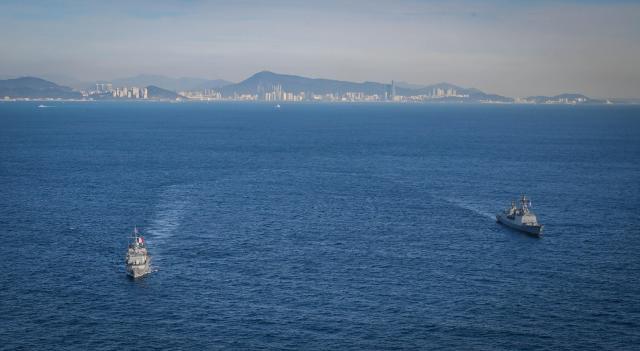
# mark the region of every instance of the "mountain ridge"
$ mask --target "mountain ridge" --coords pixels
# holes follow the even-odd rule
[[[261,71],[240,82],[224,86],[220,90],[221,94],[226,97],[245,94],[258,95],[270,91],[276,86],[280,86],[284,91],[296,94],[303,92],[311,92],[315,94],[342,94],[350,92],[360,92],[368,95],[391,96],[392,84],[367,81],[363,82],[354,82],[321,78],[311,78],[295,75],[281,74],[270,71]],[[482,101],[489,100],[497,102],[513,102],[513,98],[492,94],[485,93],[475,88],[465,88],[442,82],[415,89],[399,86],[394,86],[395,95],[409,96],[428,95],[438,93],[437,89],[443,89],[441,101]]]
[[[173,91],[161,88],[153,85],[150,85],[146,87],[148,94],[148,98],[152,99],[171,100],[175,100],[184,98],[183,96]]]
[[[50,98],[73,99],[78,99],[82,98],[82,94],[69,87],[63,86],[57,84],[40,78],[26,76],[28,77],[22,77],[3,80],[0,80],[0,98],[8,97],[11,98]]]
[[[259,94],[272,89],[274,85],[280,85],[282,89],[288,92],[298,93],[305,92],[312,92],[316,94],[343,93],[353,91],[358,91],[369,94],[383,94],[386,89],[384,83],[366,82],[359,83],[346,81],[321,78],[311,78],[295,75],[274,73],[274,72],[264,70],[256,73],[241,82],[225,86],[220,89],[223,96],[232,96],[235,94]]]
[[[167,76],[154,74],[138,74],[140,75],[110,80],[101,80],[94,83],[110,83],[116,86],[154,86],[169,90],[176,92],[181,91],[212,89],[217,89],[225,85],[232,84],[232,82],[221,79],[209,79],[190,77],[183,77],[175,78]]]

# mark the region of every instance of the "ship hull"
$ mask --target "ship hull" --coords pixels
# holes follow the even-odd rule
[[[497,222],[517,231],[523,232],[529,235],[536,237],[541,237],[542,233],[543,226],[541,225],[534,226],[528,225],[522,225],[514,222],[500,214],[499,213],[496,217]]]
[[[127,267],[127,275],[130,277],[134,279],[140,278],[150,273],[151,271],[149,266],[147,263],[147,265],[132,267]]]

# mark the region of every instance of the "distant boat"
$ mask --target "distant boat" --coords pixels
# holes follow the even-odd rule
[[[52,107],[54,106],[49,106],[41,104],[36,107],[41,108],[47,108]]]
[[[281,107],[280,103],[279,105],[278,103],[275,107],[276,109],[280,109]]]
[[[150,257],[147,250],[146,244],[143,237],[138,233],[137,226],[133,231],[132,241],[129,245],[125,261],[126,263],[126,271],[129,276],[135,279],[146,275],[151,272],[150,265]]]
[[[521,207],[517,209],[515,202],[512,202],[511,207],[496,215],[497,222],[512,228],[534,236],[539,237],[542,233],[543,227],[544,226],[538,223],[536,215],[530,210],[531,202],[523,195],[520,200]]]

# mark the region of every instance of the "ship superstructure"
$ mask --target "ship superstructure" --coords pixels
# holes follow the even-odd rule
[[[543,225],[539,224],[536,215],[531,210],[531,201],[523,194],[519,202],[521,207],[517,207],[515,201],[511,203],[511,207],[497,214],[496,217],[496,221],[511,228],[536,236],[540,236],[542,233]]]
[[[148,253],[146,244],[143,238],[135,227],[131,238],[132,240],[129,244],[125,260],[126,264],[126,271],[128,275],[135,279],[151,273],[150,264],[151,257]]]

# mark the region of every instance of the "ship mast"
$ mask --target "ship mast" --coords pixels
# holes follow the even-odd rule
[[[136,246],[141,246],[141,245],[143,242],[143,240],[138,231],[137,226],[134,226],[133,235],[132,234],[133,244]]]
[[[524,214],[525,213],[529,213],[529,208],[530,200],[525,197],[527,196],[523,195],[522,196],[520,201],[521,203],[521,208]]]

